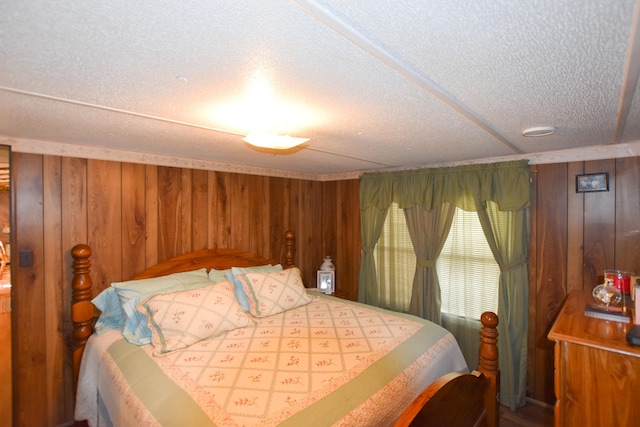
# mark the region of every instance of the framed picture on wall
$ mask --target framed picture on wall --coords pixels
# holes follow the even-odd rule
[[[601,173],[586,174],[582,174],[576,175],[576,192],[580,193],[585,192],[593,192],[608,191],[609,187],[608,172],[599,172]]]

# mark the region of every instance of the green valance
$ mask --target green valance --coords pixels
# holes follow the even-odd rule
[[[501,211],[518,211],[530,205],[530,173],[527,159],[489,164],[479,164],[392,172],[366,173],[361,177],[360,196],[361,210],[373,207],[384,210],[396,201],[401,209],[419,205],[428,211],[447,202],[467,211],[475,211],[480,202],[491,200],[496,203]]]

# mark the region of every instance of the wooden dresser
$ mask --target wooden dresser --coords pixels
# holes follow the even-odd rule
[[[626,341],[626,334],[632,324],[609,321],[584,316],[585,303],[592,298],[590,292],[574,291],[569,294],[561,311],[547,337],[555,343],[555,371],[554,386],[557,399],[554,416],[556,426],[582,427],[597,426],[640,426],[640,348],[629,345]]]

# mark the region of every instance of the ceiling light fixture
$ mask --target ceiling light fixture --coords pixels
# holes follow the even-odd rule
[[[242,139],[252,145],[259,147],[271,149],[286,150],[297,146],[309,140],[309,138],[292,137],[288,135],[281,135],[258,132],[252,132]]]
[[[549,126],[540,126],[536,127],[533,127],[526,129],[521,132],[524,137],[540,137],[547,136],[551,135],[555,133],[555,127]]]

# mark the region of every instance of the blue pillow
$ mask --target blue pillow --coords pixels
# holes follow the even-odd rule
[[[98,294],[92,301],[95,307],[99,309],[101,313],[96,321],[94,329],[98,335],[110,329],[120,329],[123,325],[122,311],[119,299],[117,294],[115,288],[109,287]]]
[[[234,287],[234,293],[240,305],[245,312],[249,312],[250,308],[249,301],[247,296],[243,289],[242,282],[235,276],[242,274],[256,272],[268,272],[279,271],[283,269],[280,264],[276,265],[269,264],[268,265],[249,267],[232,267],[231,271],[226,273],[226,279],[232,282]]]

